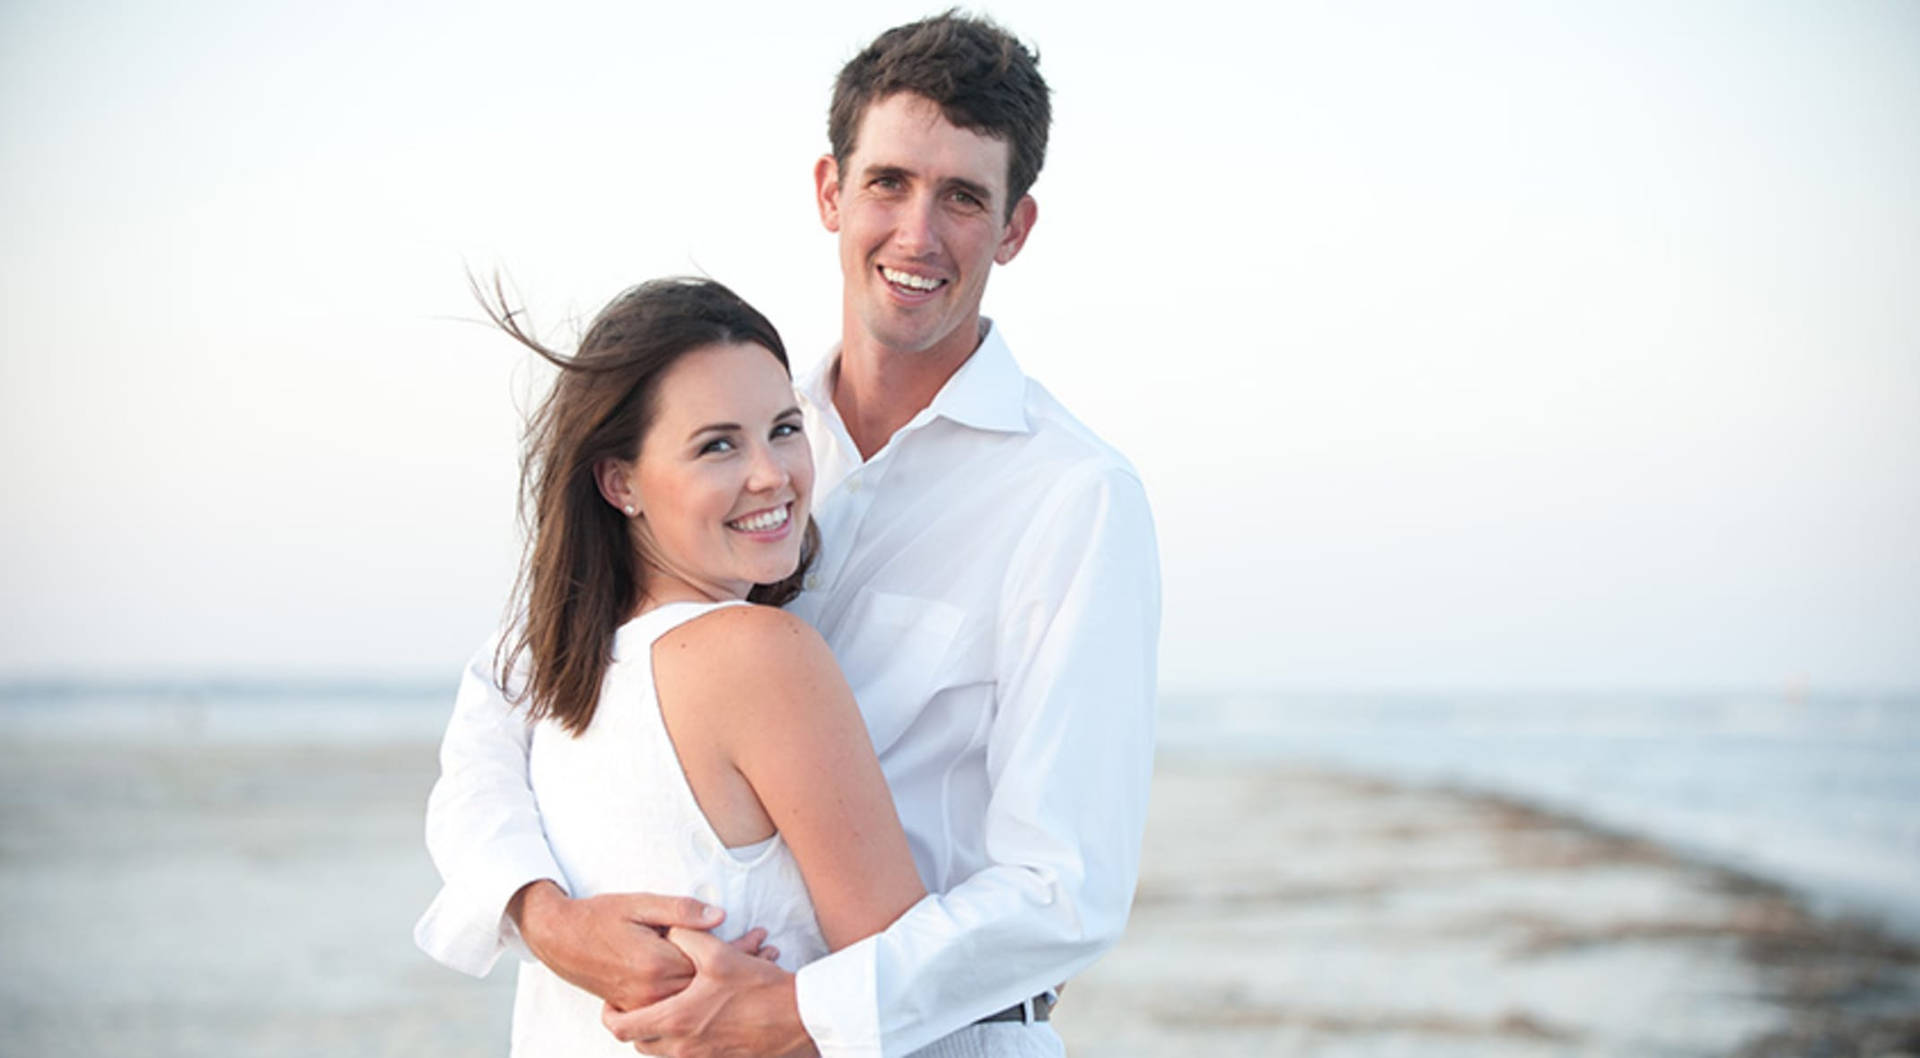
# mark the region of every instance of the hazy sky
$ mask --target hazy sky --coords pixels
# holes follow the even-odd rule
[[[1155,505],[1167,584],[1162,683],[1170,689],[1283,686],[1557,687],[1920,685],[1920,12],[1914,3],[1168,5],[1000,4],[988,10],[1041,49],[1057,112],[1034,238],[986,295],[1024,366],[1136,461]],[[662,15],[650,4],[460,5],[14,2],[0,10],[0,675],[294,672],[450,676],[498,618],[513,569],[517,402],[540,377],[512,345],[474,324],[462,268],[506,268],[556,337],[625,285],[661,273],[703,271],[732,285],[771,315],[804,364],[837,337],[839,273],[809,196],[832,75],[875,32],[933,9],[893,4],[727,4]]]

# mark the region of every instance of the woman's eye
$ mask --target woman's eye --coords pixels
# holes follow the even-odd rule
[[[717,438],[706,443],[699,449],[699,454],[703,455],[714,453],[731,452],[735,446],[730,439]]]
[[[771,436],[777,439],[797,435],[803,432],[800,423],[777,423],[773,429]]]

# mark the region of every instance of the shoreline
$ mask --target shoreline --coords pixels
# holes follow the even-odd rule
[[[1322,770],[1165,752],[1159,762],[1134,918],[1119,946],[1071,984],[1054,1022],[1074,1054],[1147,1058],[1186,1054],[1693,1055],[1920,1054],[1920,955],[1913,944],[1865,923],[1819,916],[1783,887],[1507,798],[1455,789],[1407,786]],[[479,982],[434,965],[411,946],[410,926],[438,886],[420,839],[425,796],[437,769],[432,742],[94,743],[14,737],[0,749],[0,876],[17,899],[0,953],[0,1051],[331,1056],[342,1052],[423,1056],[504,1053],[512,987],[510,969]]]
[[[1214,1054],[1565,1054],[1834,1055],[1920,1053],[1920,949],[1869,921],[1821,916],[1787,887],[1514,798],[1455,786],[1406,784],[1324,769],[1168,753],[1159,762],[1140,888],[1127,938],[1073,986],[1061,1012],[1063,1037],[1080,1053],[1171,1057],[1201,1038]],[[1164,969],[1183,969],[1179,999],[1168,1001]],[[1086,1017],[1066,1012],[1091,991]]]

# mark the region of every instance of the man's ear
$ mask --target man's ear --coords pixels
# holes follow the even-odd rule
[[[1015,207],[995,251],[994,259],[996,263],[1003,265],[1010,263],[1021,250],[1037,218],[1037,204],[1031,195],[1024,195]]]
[[[606,502],[629,517],[638,516],[641,508],[639,499],[632,482],[633,464],[615,459],[602,459],[595,464],[594,471],[596,483],[600,493]]]
[[[828,231],[837,233],[840,229],[839,198],[840,189],[837,163],[832,155],[825,155],[818,159],[814,167],[814,176],[817,204],[823,225]]]

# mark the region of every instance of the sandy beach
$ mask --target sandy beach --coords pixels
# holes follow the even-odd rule
[[[1056,1024],[1079,1055],[1542,1055],[1877,1056],[1920,1053],[1920,952],[1864,923],[1819,918],[1777,887],[1676,857],[1658,847],[1500,800],[1257,763],[1162,756],[1134,921],[1122,945],[1069,987]],[[435,966],[411,946],[410,925],[437,885],[420,842],[420,812],[436,767],[431,744],[197,744],[190,739],[120,743],[13,737],[0,751],[0,876],[11,905],[0,933],[0,1053],[27,1055],[472,1055],[504,1053],[512,972],[478,982]]]

